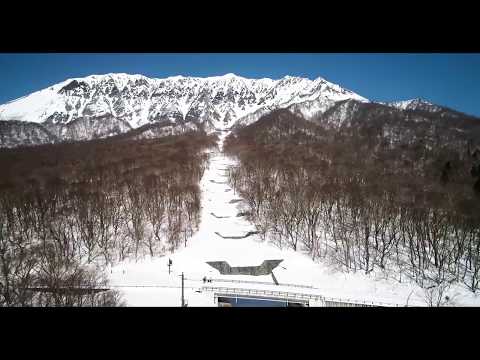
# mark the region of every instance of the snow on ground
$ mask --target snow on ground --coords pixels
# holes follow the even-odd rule
[[[181,306],[181,272],[185,277],[185,299],[189,306],[215,306],[213,292],[200,290],[202,286],[236,287],[240,288],[261,289],[320,295],[327,297],[405,305],[425,306],[424,291],[413,282],[405,281],[401,283],[392,278],[387,278],[381,274],[347,273],[335,270],[328,264],[321,262],[314,262],[308,255],[290,250],[282,250],[266,242],[262,242],[257,234],[243,239],[225,239],[214,233],[217,232],[224,236],[241,236],[250,231],[255,231],[255,226],[237,215],[241,208],[241,202],[230,203],[239,197],[227,183],[226,173],[225,169],[235,162],[218,151],[212,150],[209,166],[201,181],[202,200],[201,221],[198,232],[188,241],[187,246],[163,257],[134,261],[125,261],[107,270],[112,286],[121,291],[128,306]],[[206,263],[208,261],[226,261],[231,266],[258,266],[265,260],[284,259],[273,272],[280,285],[275,285],[271,276],[223,275]],[[480,299],[463,287],[451,288],[450,296],[455,298],[456,305],[480,306]],[[204,276],[208,278],[223,280],[205,284],[202,280]],[[223,132],[219,140],[220,149],[228,132]],[[167,263],[170,258],[173,264],[169,275]],[[303,285],[304,287],[285,285],[281,284]]]

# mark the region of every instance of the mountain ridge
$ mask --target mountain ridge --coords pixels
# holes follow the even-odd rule
[[[295,76],[286,76],[276,80],[268,78],[250,79],[231,73],[220,76],[202,77],[172,76],[165,78],[151,78],[141,74],[109,73],[101,75],[94,74],[81,78],[70,78],[0,106],[0,128],[9,130],[0,131],[0,146],[7,147],[28,144],[95,139],[121,134],[150,124],[157,128],[164,127],[163,131],[155,131],[159,136],[197,129],[208,133],[213,131],[248,125],[256,121],[262,116],[275,109],[286,108],[308,120],[317,118],[340,102],[353,100],[362,103],[376,103],[352,91],[319,77],[313,80]],[[422,100],[417,102],[413,100],[379,104],[402,110],[420,110],[434,112],[442,116],[446,112],[458,112]],[[24,124],[15,131],[15,123],[5,124],[12,120],[35,124],[35,137],[29,138]],[[43,127],[50,136],[43,135],[38,126]]]
[[[202,95],[201,90],[206,90],[212,101],[220,93],[230,88],[237,90],[248,90],[256,95],[260,95],[258,101],[261,106],[263,101],[266,105],[271,105],[272,101],[278,105],[290,102],[296,102],[295,97],[299,95],[311,98],[321,94],[321,85],[328,89],[354,98],[367,100],[361,96],[319,77],[313,80],[307,78],[287,76],[277,80],[267,78],[255,79],[244,78],[231,73],[222,76],[204,77],[195,77],[173,76],[162,79],[158,78],[150,78],[140,74],[131,75],[124,73],[110,73],[103,75],[91,75],[81,78],[70,78],[63,81],[9,102],[0,106],[0,120],[10,119],[37,122],[44,122],[48,114],[40,114],[30,111],[22,113],[15,108],[13,104],[45,107],[50,99],[56,97],[61,112],[72,113],[71,109],[61,107],[66,105],[58,95],[62,94],[66,97],[82,95],[91,99],[101,100],[100,95],[116,96],[116,92],[122,90],[127,97],[133,94],[125,94],[136,87],[148,91],[149,98],[165,95],[161,88],[166,88],[173,93],[180,88],[187,90],[195,88],[196,92],[192,94],[192,98]],[[258,107],[243,107],[244,114],[251,112]],[[132,95],[147,95],[140,92]],[[237,111],[237,115],[243,115],[241,111]],[[43,104],[36,103],[32,100],[37,100]],[[279,91],[284,93],[276,96]]]

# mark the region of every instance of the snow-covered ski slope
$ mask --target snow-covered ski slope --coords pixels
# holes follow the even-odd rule
[[[246,205],[231,200],[241,199],[227,183],[227,167],[236,162],[224,156],[221,151],[212,150],[209,165],[201,181],[202,200],[201,221],[198,232],[188,240],[187,246],[160,258],[125,261],[107,270],[111,280],[111,285],[121,291],[128,306],[181,306],[181,272],[185,277],[185,299],[189,306],[216,306],[213,291],[201,291],[202,286],[210,286],[249,289],[259,289],[321,295],[325,297],[348,300],[393,304],[415,306],[426,306],[424,290],[414,283],[403,279],[400,283],[397,276],[388,278],[382,273],[347,273],[336,270],[331,265],[318,261],[313,261],[308,255],[290,250],[282,250],[260,239],[257,234],[241,239],[227,239],[220,237],[217,233],[227,237],[244,235],[251,231],[255,231],[255,227],[243,217],[236,216]],[[258,266],[265,260],[283,259],[282,263],[272,271],[280,285],[275,285],[271,276],[224,275],[206,263],[210,261],[225,261],[231,266]],[[459,285],[451,288],[448,295],[460,306],[480,306],[480,298]],[[223,142],[228,133],[222,132],[219,142],[219,149],[223,147]],[[213,279],[212,283],[203,284],[203,276]],[[173,262],[170,275],[167,267],[169,258]]]

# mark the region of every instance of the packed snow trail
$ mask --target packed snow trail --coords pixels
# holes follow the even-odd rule
[[[261,240],[254,225],[238,214],[246,209],[236,192],[227,183],[227,168],[235,164],[235,160],[226,157],[222,152],[223,142],[228,133],[222,131],[219,141],[219,150],[211,150],[209,164],[200,182],[202,196],[201,203],[201,220],[198,231],[187,242],[187,246],[179,248],[173,253],[159,258],[125,261],[107,270],[111,280],[111,285],[120,289],[128,306],[181,306],[180,275],[183,271],[185,278],[185,298],[189,306],[215,306],[213,292],[201,292],[204,276],[208,279],[214,278],[219,280],[206,285],[298,292],[298,286],[305,286],[302,292],[322,295],[327,297],[405,305],[408,299],[409,305],[425,306],[424,291],[414,283],[385,278],[383,274],[346,273],[337,271],[323,262],[315,262],[306,254],[288,249],[280,249],[265,241]],[[260,276],[238,275],[222,275],[206,262],[224,261],[233,267],[258,266],[265,260],[283,259],[282,263],[273,270],[275,283],[271,275]],[[459,288],[457,299],[461,305],[480,305],[480,299]],[[173,262],[170,275],[167,264],[170,258]],[[160,286],[147,288],[126,287],[133,286]],[[281,284],[294,284],[296,287]]]

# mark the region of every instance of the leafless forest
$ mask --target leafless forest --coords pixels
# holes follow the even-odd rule
[[[338,265],[345,271],[361,271],[368,273],[375,269],[395,272],[399,281],[408,276],[424,287],[445,285],[455,281],[463,282],[472,292],[478,291],[480,276],[480,151],[473,151],[469,141],[461,138],[445,139],[450,134],[438,128],[428,136],[424,134],[417,138],[412,133],[417,125],[405,124],[411,131],[404,134],[397,125],[390,127],[390,133],[400,135],[387,137],[370,121],[364,120],[367,125],[339,131],[325,129],[281,109],[272,113],[248,127],[237,129],[225,140],[226,153],[239,159],[239,166],[230,169],[230,183],[248,202],[250,219],[254,221],[263,234],[280,247],[308,252],[313,259],[321,259]]]
[[[11,306],[49,305],[82,306],[122,306],[122,301],[116,291],[97,292],[84,290],[104,287],[108,284],[99,267],[126,259],[160,255],[167,249],[173,250],[185,244],[198,225],[200,205],[199,181],[206,166],[207,156],[202,150],[215,145],[215,138],[198,132],[149,140],[135,140],[125,136],[101,140],[0,150],[0,305]],[[45,288],[49,291],[32,291],[32,288]]]

